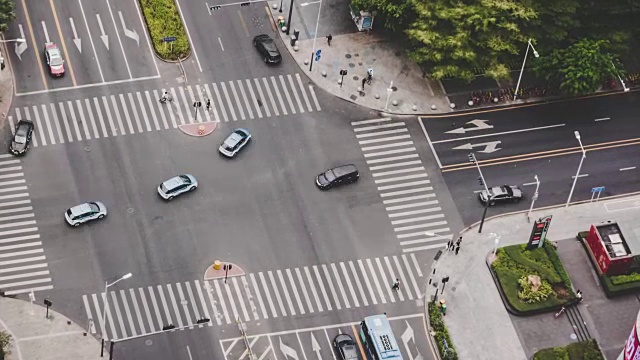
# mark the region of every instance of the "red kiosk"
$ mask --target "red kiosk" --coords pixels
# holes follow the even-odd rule
[[[608,221],[597,225],[591,225],[589,233],[586,239],[586,243],[590,253],[597,264],[598,269],[601,274],[609,276],[626,274],[633,263],[634,259],[634,255],[640,255],[640,244],[633,232],[627,231],[628,237],[623,236],[623,232],[624,226],[620,226],[617,222]]]

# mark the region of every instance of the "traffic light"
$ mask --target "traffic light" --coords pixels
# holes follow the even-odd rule
[[[221,6],[210,6],[209,9],[212,10],[217,10],[221,8]]]
[[[482,186],[484,186],[485,185],[482,177],[478,177],[477,179],[479,184]]]
[[[468,154],[468,158],[470,162],[475,163],[476,161],[475,155],[473,153],[469,153],[471,154]]]
[[[239,5],[241,6],[249,6],[250,4],[250,2],[244,2]]]

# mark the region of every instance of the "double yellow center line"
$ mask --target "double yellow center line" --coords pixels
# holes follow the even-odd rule
[[[481,160],[477,162],[482,166],[488,166],[499,165],[518,162],[532,160],[547,158],[566,155],[583,152],[580,147],[570,147],[568,148],[564,148],[523,154],[491,159]],[[586,152],[591,151],[596,151],[627,146],[640,145],[640,138],[633,138],[629,139],[625,139],[588,145],[584,146]],[[475,168],[475,165],[467,162],[463,163],[460,163],[442,166],[442,172],[448,172]]]

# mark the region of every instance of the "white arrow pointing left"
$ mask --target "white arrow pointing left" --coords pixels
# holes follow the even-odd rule
[[[493,125],[489,125],[487,120],[474,119],[466,123],[461,127],[448,131],[445,133],[458,134],[463,134],[470,131],[483,130],[489,129],[494,127]],[[471,126],[467,125],[471,124]]]
[[[469,143],[461,145],[457,147],[452,148],[452,149],[459,150],[470,150],[476,147],[484,147],[484,149],[479,151],[479,152],[484,153],[492,153],[502,149],[497,147],[501,142],[502,141],[492,141],[494,142],[490,142],[474,144]]]
[[[321,348],[315,337],[313,333],[311,333],[311,336],[312,350],[316,353],[319,360],[323,360],[322,359],[320,352]]]
[[[81,39],[78,37],[74,22],[73,18],[70,17],[69,19],[73,34],[73,40],[78,49],[80,53],[82,52],[81,47]]]
[[[409,346],[409,342],[413,343],[415,348],[415,346],[414,332],[408,321],[405,320],[405,322],[407,327],[406,329],[401,336],[401,338],[405,347],[406,352],[410,357],[412,353],[410,350]],[[412,360],[421,360],[423,359],[422,355],[418,352],[418,355]]]

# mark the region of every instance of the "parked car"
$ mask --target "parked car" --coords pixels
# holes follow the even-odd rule
[[[331,169],[327,170],[316,177],[316,183],[319,188],[323,190],[329,189],[338,186],[345,184],[352,183],[359,179],[359,175],[358,171],[354,165],[350,164],[341,166]]]
[[[15,131],[12,141],[10,145],[9,150],[13,155],[24,155],[28,151],[34,129],[34,126],[32,122],[28,120],[20,120],[17,125]]]
[[[166,200],[171,200],[175,197],[184,193],[192,191],[196,189],[198,185],[197,181],[193,175],[187,174],[182,174],[184,175],[179,175],[165,181],[157,187],[158,192],[161,197]]]
[[[356,344],[352,337],[347,334],[338,334],[334,339],[333,344],[340,356],[340,360],[359,360]]]
[[[68,224],[76,227],[82,224],[93,220],[100,219],[104,218],[107,214],[107,208],[102,202],[98,201],[93,201],[91,202],[86,202],[82,204],[72,207],[66,210],[65,214],[65,218]]]
[[[227,157],[232,158],[250,141],[252,136],[248,129],[244,128],[237,128],[226,138],[219,148],[219,152]]]
[[[63,61],[62,56],[57,44],[49,42],[45,44],[44,50],[44,54],[45,60],[48,66],[49,72],[51,76],[59,77],[65,75],[64,59]]]
[[[263,62],[270,64],[276,64],[281,62],[282,57],[273,40],[268,34],[262,34],[255,37],[253,41],[254,45],[263,58]]]
[[[484,190],[479,193],[479,200],[484,204],[495,205],[496,203],[507,202],[519,202],[523,198],[523,194],[520,188],[516,186],[505,185],[489,188],[488,194],[486,190]]]

